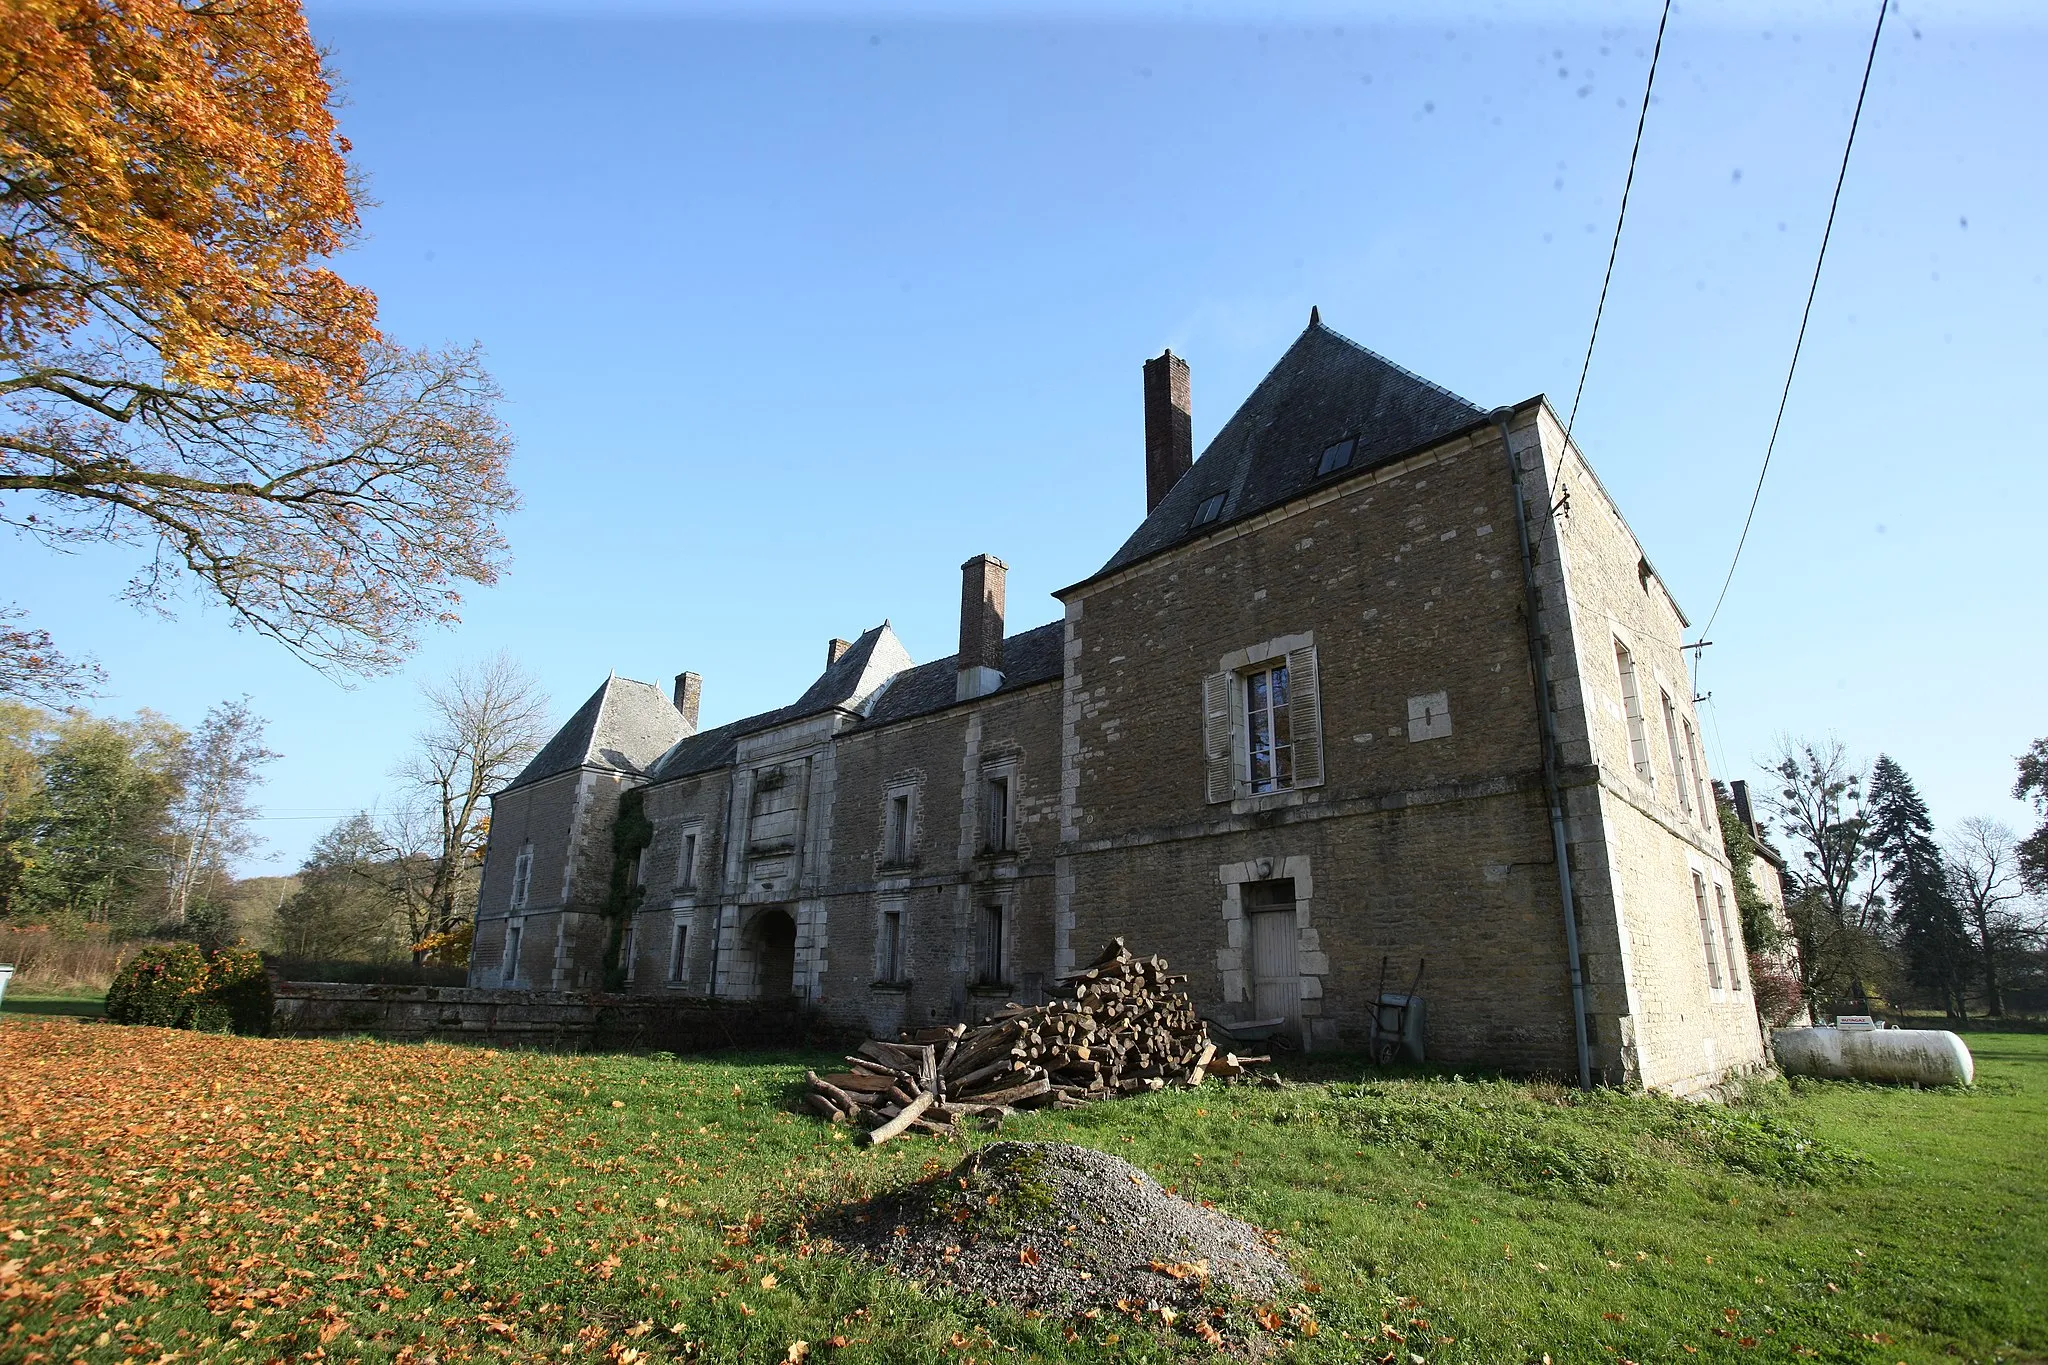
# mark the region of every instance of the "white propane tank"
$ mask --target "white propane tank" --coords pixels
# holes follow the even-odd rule
[[[1786,1074],[1865,1081],[1969,1086],[1974,1080],[1974,1061],[1968,1048],[1954,1032],[1937,1030],[1855,1029],[1820,1026],[1776,1030],[1771,1041],[1779,1065]]]

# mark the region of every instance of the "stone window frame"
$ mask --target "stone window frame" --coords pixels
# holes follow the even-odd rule
[[[885,868],[915,867],[918,863],[922,811],[921,791],[923,782],[916,778],[901,778],[886,785],[882,810],[881,844],[877,856],[877,866]],[[903,801],[903,816],[899,826],[895,819],[899,801]]]
[[[1664,728],[1674,779],[1674,795],[1683,814],[1689,819],[1695,818],[1694,786],[1684,753],[1680,746],[1679,714],[1671,692],[1660,677],[1658,690]]]
[[[700,889],[699,868],[702,863],[704,818],[696,817],[679,823],[676,828],[677,846],[676,879],[673,889],[679,893],[695,893]]]
[[[873,986],[878,989],[906,989],[910,983],[908,956],[911,925],[909,897],[900,895],[878,897],[875,906],[875,936],[873,970]],[[888,959],[889,946],[884,930],[891,915],[896,916],[895,962],[892,966]]]
[[[671,989],[681,989],[689,986],[688,955],[689,938],[694,927],[695,914],[688,911],[671,912],[668,948],[669,962],[664,984]]]
[[[1205,804],[1231,803],[1235,811],[1250,810],[1298,802],[1306,791],[1322,786],[1326,779],[1319,662],[1313,630],[1274,637],[1225,654],[1203,681],[1202,718],[1205,761]],[[1249,765],[1249,727],[1245,715],[1244,680],[1251,672],[1283,661],[1288,666],[1290,741],[1292,748],[1292,779],[1289,786],[1265,793],[1253,793]]]
[[[1692,884],[1693,911],[1698,930],[1697,940],[1702,950],[1710,1003],[1722,1003],[1728,995],[1721,968],[1727,946],[1711,917],[1711,908],[1707,899],[1707,889],[1715,881],[1709,868],[1699,860],[1688,855],[1686,863]]]
[[[1654,790],[1656,782],[1642,698],[1642,671],[1631,643],[1618,629],[1612,633],[1613,655],[1621,701],[1621,714],[1631,770],[1642,783]]]
[[[1021,759],[1014,755],[988,761],[981,766],[976,797],[977,852],[981,856],[998,858],[1015,856],[1019,850],[1019,806]],[[990,792],[995,782],[1005,783],[1006,797],[1005,827],[998,837],[990,828]]]
[[[506,986],[517,986],[525,923],[524,917],[507,919],[504,942],[501,948],[500,984]]]
[[[1225,941],[1214,957],[1221,981],[1223,1003],[1242,1005],[1251,1003],[1249,922],[1242,906],[1244,884],[1289,879],[1294,882],[1297,939],[1296,958],[1301,984],[1300,1008],[1304,1050],[1336,1042],[1336,1023],[1321,1017],[1326,983],[1331,971],[1327,954],[1320,946],[1320,934],[1314,922],[1314,882],[1311,856],[1303,854],[1261,857],[1218,865],[1217,875],[1224,894],[1220,908]]]
[[[1690,716],[1681,713],[1679,719],[1687,754],[1690,759],[1698,804],[1697,813],[1701,823],[1711,829],[1718,826],[1718,808],[1713,799],[1711,785],[1703,761],[1703,749],[1699,742],[1697,728]]]
[[[522,843],[514,861],[508,908],[518,910],[526,908],[530,898],[532,869],[534,858],[534,846],[529,838]]]
[[[971,915],[968,930],[969,965],[968,978],[970,992],[985,994],[1014,992],[1016,983],[1011,979],[1016,975],[1015,945],[1017,906],[1014,891],[1007,889],[989,891],[978,888],[969,900]],[[994,974],[1001,979],[991,980],[983,969],[987,944],[985,930],[987,911],[999,912],[1000,924],[996,949],[998,971]]]
[[[1710,878],[1717,921],[1723,942],[1723,956],[1727,971],[1728,989],[1731,994],[1741,994],[1745,988],[1744,962],[1737,950],[1739,915],[1731,916],[1733,897],[1730,889],[1717,877]]]

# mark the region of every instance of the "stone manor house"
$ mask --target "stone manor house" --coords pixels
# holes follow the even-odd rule
[[[1036,998],[1113,935],[1168,958],[1208,1017],[1280,1020],[1303,1048],[1366,1044],[1380,990],[1405,992],[1418,973],[1430,1058],[1688,1092],[1763,1062],[1739,925],[1681,646],[1687,618],[1544,397],[1487,412],[1341,336],[1314,318],[1203,452],[1192,456],[1188,365],[1170,351],[1143,365],[1147,515],[1095,574],[1059,592],[1060,620],[1008,635],[1002,560],[979,554],[963,566],[959,653],[919,665],[886,624],[828,645],[822,673],[790,704],[711,729],[698,728],[700,676],[683,672],[672,690],[611,676],[495,800],[470,973],[473,985],[799,999],[876,1037]]]

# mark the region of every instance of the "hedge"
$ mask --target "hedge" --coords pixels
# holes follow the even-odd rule
[[[123,968],[108,991],[106,1017],[117,1023],[261,1035],[268,1032],[273,1006],[271,986],[259,953],[245,947],[227,947],[206,955],[194,944],[180,942],[143,947]]]

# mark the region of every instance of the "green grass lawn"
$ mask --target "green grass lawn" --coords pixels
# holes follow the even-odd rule
[[[61,989],[10,986],[0,1001],[0,1012],[35,1015],[58,1015],[91,1018],[104,1017],[106,991],[89,988]]]
[[[786,1361],[800,1340],[814,1362],[1209,1359],[1197,1341],[1121,1319],[1028,1319],[974,1300],[929,1297],[902,1280],[814,1251],[794,1223],[809,1210],[949,1167],[965,1149],[920,1138],[869,1151],[791,1107],[809,1058],[554,1057],[435,1047],[236,1039],[11,1017],[0,1032],[0,1357],[32,1363],[181,1351],[185,1360],[509,1358]],[[1837,1083],[1767,1084],[1734,1109],[1442,1076],[1360,1082],[1345,1061],[1320,1059],[1283,1089],[1207,1087],[1022,1119],[1003,1134],[1097,1145],[1280,1236],[1311,1287],[1297,1296],[1318,1327],[1268,1337],[1241,1314],[1230,1329],[1305,1361],[1936,1361],[2048,1359],[2048,1036],[1972,1035],[1981,1084],[1971,1092],[1912,1091]]]

